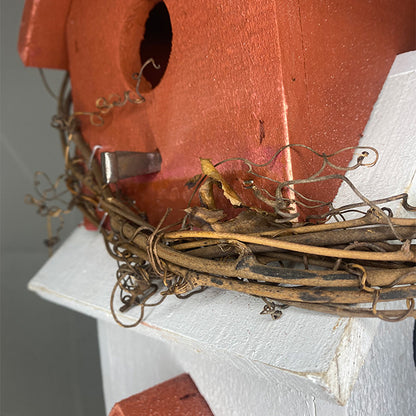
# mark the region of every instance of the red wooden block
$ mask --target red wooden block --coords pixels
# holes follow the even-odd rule
[[[174,416],[212,416],[213,414],[208,405],[200,393],[189,375],[183,374],[138,394],[132,396],[115,404],[109,416],[161,416],[165,415]]]
[[[66,31],[67,17],[69,10],[71,0],[26,0],[23,12],[18,43],[18,50],[22,60],[25,65],[43,68],[64,69],[68,69],[68,60],[66,36]]]
[[[94,111],[96,98],[134,89],[133,73],[139,70],[151,51],[157,60],[168,64],[158,86],[142,85],[147,103],[116,108],[106,116],[103,127],[92,126],[86,117],[82,122],[82,132],[91,146],[102,145],[101,151],[123,150],[140,151],[160,150],[163,162],[159,173],[121,181],[120,186],[149,216],[150,222],[157,223],[168,207],[177,208],[176,217],[180,217],[191,193],[184,185],[189,178],[200,172],[199,157],[210,158],[215,162],[237,156],[261,163],[269,159],[281,145],[301,143],[328,154],[345,146],[356,146],[396,54],[415,49],[415,0],[402,0],[397,8],[397,0],[383,0],[348,2],[338,0],[232,1],[204,0],[196,7],[193,1],[165,1],[166,9],[160,6],[151,14],[158,0],[126,0],[114,6],[112,0],[72,0],[66,26],[68,55],[75,111]],[[320,167],[321,160],[304,151],[293,149],[287,152],[268,169],[267,175],[279,180],[308,177]],[[248,178],[241,163],[236,162],[220,167],[234,188],[241,192],[243,180]],[[316,199],[332,201],[340,183],[335,182],[308,186],[308,194]],[[339,164],[347,164],[353,154],[347,152],[338,157]],[[256,199],[247,192],[243,199],[250,204]],[[169,19],[172,32],[171,45],[169,38]],[[146,78],[153,82],[148,72]]]

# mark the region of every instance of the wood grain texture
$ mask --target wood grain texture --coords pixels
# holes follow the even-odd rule
[[[169,207],[177,208],[171,221],[182,215],[181,209],[186,206],[191,193],[183,186],[187,180],[199,172],[199,157],[210,158],[214,163],[228,157],[243,156],[257,162],[265,162],[282,144],[303,143],[328,153],[343,147],[357,144],[395,54],[414,48],[414,2],[406,0],[399,9],[393,1],[360,2],[354,5],[327,0],[323,2],[314,1],[262,2],[225,2],[205,1],[202,7],[195,7],[194,2],[166,2],[172,26],[172,48],[166,72],[157,88],[145,92],[146,103],[139,106],[126,106],[109,114],[102,127],[91,126],[86,118],[82,124],[82,133],[91,146],[100,144],[103,151],[123,150],[148,151],[160,150],[162,157],[162,170],[158,174],[121,181],[120,185],[155,224]],[[67,27],[69,64],[72,77],[75,111],[92,111],[96,98],[131,89],[130,71],[141,66],[138,51],[146,20],[153,2],[131,0],[124,2],[115,10],[109,0],[83,2],[79,0],[73,0]],[[302,151],[286,151],[266,173],[277,179],[308,176],[317,170],[321,162]],[[226,166],[221,172],[237,192],[242,188],[241,179],[246,179],[243,167],[237,162]],[[324,187],[317,185],[309,187],[308,193],[319,199],[332,200],[339,185],[336,180]],[[346,164],[352,155],[346,153],[337,161]],[[247,200],[254,202],[254,197],[248,193]]]

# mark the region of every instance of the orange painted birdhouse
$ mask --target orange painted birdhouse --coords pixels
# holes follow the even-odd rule
[[[23,17],[19,43],[21,57],[25,65],[69,70],[73,89],[74,110],[78,112],[94,112],[96,99],[135,90],[136,82],[132,75],[138,72],[148,58],[154,58],[160,69],[146,68],[140,89],[147,102],[140,105],[126,105],[104,115],[102,126],[92,125],[87,117],[82,118],[82,133],[90,146],[101,145],[100,152],[110,151],[160,152],[162,160],[160,172],[120,180],[119,185],[148,215],[151,222],[156,223],[168,207],[186,208],[191,193],[184,184],[200,171],[199,157],[208,158],[215,163],[227,158],[240,157],[259,163],[269,160],[278,148],[286,144],[301,143],[328,154],[344,147],[357,145],[395,55],[415,48],[415,0],[380,0],[343,1],[339,0],[234,1],[188,1],[126,0],[122,2],[107,0],[36,0],[27,0]],[[307,177],[318,170],[322,160],[299,148],[292,148],[267,167],[267,176],[281,180]],[[223,166],[222,172],[236,190],[247,177],[244,163],[234,162]],[[335,182],[324,186],[318,182],[308,189],[314,199],[331,201],[340,185]],[[339,164],[347,164],[353,154],[347,151],[338,157]]]

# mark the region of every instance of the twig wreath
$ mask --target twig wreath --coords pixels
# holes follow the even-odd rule
[[[399,321],[407,317],[415,317],[416,275],[416,248],[410,241],[416,237],[416,219],[395,218],[390,209],[381,205],[399,199],[406,211],[416,211],[408,202],[406,193],[373,201],[363,196],[344,174],[348,170],[374,165],[379,157],[375,148],[359,148],[361,153],[353,167],[340,167],[330,161],[334,156],[345,150],[329,155],[319,153],[304,145],[293,144],[280,148],[269,162],[259,165],[242,158],[228,159],[214,165],[209,159],[201,159],[201,172],[186,184],[188,188],[194,188],[192,196],[199,194],[200,206],[187,206],[182,223],[163,227],[170,210],[156,227],[149,224],[133,203],[104,182],[100,165],[81,135],[79,117],[87,116],[94,125],[102,125],[106,113],[117,107],[145,102],[138,90],[142,71],[136,75],[137,85],[135,97],[128,92],[122,97],[114,95],[108,99],[100,98],[96,101],[97,112],[71,114],[72,103],[68,74],[64,79],[58,99],[58,111],[51,124],[59,131],[65,162],[65,172],[56,183],[49,182],[48,190],[38,191],[38,197],[28,196],[28,202],[36,205],[40,214],[48,218],[50,237],[46,242],[51,247],[59,238],[51,233],[51,218],[59,218],[58,233],[62,226],[62,216],[76,206],[103,236],[108,252],[119,264],[111,297],[111,308],[115,321],[126,328],[138,325],[143,317],[145,307],[157,306],[170,294],[182,299],[211,287],[241,292],[261,298],[265,303],[262,314],[269,314],[275,319],[280,317],[284,308],[292,306],[343,316],[376,317],[389,321]],[[309,178],[281,182],[257,173],[256,168],[267,166],[288,147],[302,147],[322,159],[322,168]],[[300,193],[294,186],[335,179],[345,182],[361,201],[337,209],[327,202],[314,200]],[[247,173],[253,178],[243,184],[263,203],[270,207],[270,212],[246,204],[221,175],[217,167],[232,160],[239,160],[248,167]],[[226,219],[223,211],[216,208],[214,186],[219,188],[231,205],[241,209],[236,218]],[[113,305],[118,295],[122,304],[121,313],[137,305],[140,311],[137,321],[132,324],[122,323]],[[292,208],[296,205],[312,209],[327,207],[327,212],[299,222]],[[392,310],[378,310],[378,303],[405,300],[407,308]],[[274,194],[255,185],[258,176],[274,185]],[[64,181],[71,201],[64,201],[64,194],[58,191],[58,184]],[[346,219],[345,214],[352,211],[361,213],[360,218]],[[327,165],[339,173],[332,175],[321,175]],[[64,208],[48,205],[52,201],[64,202]],[[149,299],[158,292],[160,299],[152,303]],[[38,189],[42,174],[38,172],[35,184]],[[302,268],[294,269],[293,264],[301,264]]]

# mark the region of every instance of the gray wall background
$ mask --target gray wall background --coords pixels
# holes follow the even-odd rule
[[[48,251],[43,242],[47,235],[45,220],[37,215],[35,207],[24,204],[24,195],[33,192],[33,175],[36,170],[43,170],[53,179],[63,172],[63,164],[57,132],[49,126],[51,117],[55,111],[55,102],[44,89],[37,69],[23,67],[17,52],[17,41],[24,0],[0,0],[1,55],[0,70],[1,83],[0,98],[0,160],[1,270],[1,416],[90,415],[101,415],[105,413],[104,408],[95,321],[91,319],[42,300],[26,289],[27,283],[47,259]],[[71,232],[81,220],[81,216],[71,214],[71,218],[67,218],[63,238]],[[46,71],[48,78],[55,92],[63,75],[63,71]]]

